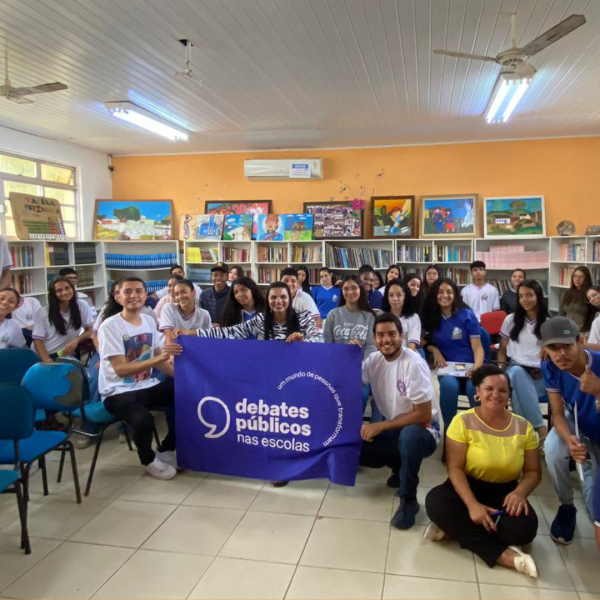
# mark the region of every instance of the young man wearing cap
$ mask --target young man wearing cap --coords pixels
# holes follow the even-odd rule
[[[200,307],[208,311],[211,317],[213,325],[218,325],[220,321],[225,303],[229,294],[230,289],[227,285],[229,269],[226,264],[222,262],[218,262],[211,270],[211,277],[212,287],[202,291],[200,295]]]
[[[287,267],[282,270],[281,275],[281,281],[289,287],[292,298],[292,308],[298,313],[309,310],[317,328],[322,329],[322,319],[319,311],[311,295],[302,291],[299,287],[298,280],[298,271],[292,267]]]
[[[577,510],[573,503],[573,488],[570,473],[570,458],[576,462],[582,490],[589,514],[593,516],[593,488],[600,456],[600,415],[596,408],[596,401],[600,396],[600,353],[584,349],[584,339],[573,321],[565,317],[555,317],[546,321],[541,328],[542,344],[549,357],[541,365],[548,394],[554,427],[546,438],[545,449],[546,463],[560,501],[560,506],[551,527],[551,537],[558,543],[571,544],[575,531]]]

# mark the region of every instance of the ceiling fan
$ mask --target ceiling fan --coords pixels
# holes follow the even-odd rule
[[[8,51],[5,52],[5,78],[4,85],[0,85],[0,97],[1,97],[19,104],[29,104],[34,102],[26,97],[27,96],[64,90],[68,89],[68,86],[59,82],[42,84],[34,87],[13,87],[10,82],[8,66]]]
[[[533,75],[537,71],[528,62],[529,58],[535,55],[587,22],[584,15],[572,15],[562,21],[521,48],[516,46],[515,27],[516,14],[512,14],[511,19],[511,48],[500,53],[495,57],[444,50],[434,50],[435,54],[463,58],[494,62],[504,67],[504,72],[513,73],[524,77]]]

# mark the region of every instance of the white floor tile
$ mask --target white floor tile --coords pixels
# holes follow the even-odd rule
[[[480,591],[482,600],[570,600],[578,598],[576,592],[571,592],[560,590],[555,590],[538,588],[518,587],[503,585],[480,584]]]
[[[4,493],[0,495],[0,531],[7,526],[13,523],[19,516],[18,505],[14,494]],[[46,500],[47,498],[40,494],[30,492],[29,509],[30,511],[36,505]]]
[[[587,538],[578,538],[576,537],[570,546],[557,545],[577,590],[581,592],[592,593],[600,597],[600,561],[595,541]],[[554,569],[554,560],[552,563]]]
[[[448,477],[447,470],[439,458],[434,458],[433,456],[424,460],[423,459],[419,473],[419,485],[428,488],[433,488],[445,482]]]
[[[183,505],[247,510],[263,487],[264,481],[215,475],[208,475],[184,501]]]
[[[269,482],[264,486],[249,508],[250,511],[293,514],[311,516],[316,516],[322,503],[330,484],[328,480],[309,480],[305,481],[295,481],[282,488],[275,488]]]
[[[320,518],[316,522],[299,564],[308,566],[384,573],[389,531],[389,527],[387,523],[346,519]]]
[[[358,600],[376,598],[381,598],[384,575],[380,574],[303,566],[299,566],[295,574],[287,594],[285,598],[295,600],[323,599],[340,600],[347,599]]]
[[[119,498],[120,500],[172,504],[179,504],[188,497],[199,484],[201,480],[195,477],[191,477],[183,473],[179,473],[176,477],[170,480],[166,481],[159,480],[149,475],[145,475],[125,491]]]
[[[71,537],[71,541],[136,548],[145,542],[148,538],[167,518],[176,507],[170,505],[136,502],[136,503],[117,500],[94,518]]]
[[[211,565],[189,597],[191,599],[269,599],[277,600],[283,599],[294,572],[294,566],[290,565],[217,557]]]
[[[69,599],[90,598],[134,552],[130,549],[65,542],[57,548],[11,585],[3,592],[8,598]]]
[[[120,496],[143,477],[145,473],[142,467],[138,464],[131,466],[103,464],[99,464],[95,470],[90,493],[90,497],[104,498],[109,499],[116,499]],[[89,470],[86,470],[80,473],[80,481],[82,493],[86,486]],[[62,488],[59,493],[69,493],[70,489]]]
[[[385,467],[378,469],[363,467],[359,467],[356,479],[356,484],[381,484],[385,485],[391,474],[391,469]]]
[[[455,542],[441,542],[435,543],[423,539],[424,526],[415,526],[409,530],[403,532],[392,528],[387,562],[386,573],[419,577],[432,577],[463,581],[476,581],[475,570],[472,553],[461,549]]]
[[[221,551],[219,556],[296,564],[300,558],[306,542],[315,521],[314,517],[294,515],[254,512],[248,512],[237,527]]]
[[[127,598],[132,600],[137,599],[185,599],[200,579],[212,561],[211,557],[187,554],[139,550],[125,563],[93,597],[94,600]]]
[[[458,581],[452,581],[419,577],[414,577],[391,575],[385,575],[385,583],[383,595],[384,600],[398,599],[407,600],[415,599],[424,600],[433,600],[442,599],[455,600],[467,599],[479,600],[479,595],[477,583]]]
[[[394,494],[394,490],[384,485],[378,484],[358,484],[354,487],[336,485],[332,484],[329,488],[319,514],[320,516],[327,517],[381,521],[389,523]]]
[[[597,593],[595,594],[580,592],[578,593],[580,600],[597,600],[600,598],[600,594]]]
[[[142,548],[147,549],[208,555],[215,556],[229,537],[244,515],[243,511],[211,508],[180,506],[147,541]]]

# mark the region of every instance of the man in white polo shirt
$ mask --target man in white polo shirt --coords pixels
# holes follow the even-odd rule
[[[281,281],[289,287],[292,298],[292,307],[296,312],[300,312],[308,310],[313,318],[316,326],[320,329],[322,328],[322,319],[319,311],[311,295],[304,292],[299,288],[298,279],[298,272],[294,267],[283,268],[281,275]]]
[[[482,261],[474,261],[470,266],[473,282],[462,289],[461,295],[463,300],[473,311],[480,322],[482,316],[480,315],[500,309],[500,299],[498,290],[492,285],[486,282],[486,264]]]
[[[5,237],[0,235],[0,288],[6,287],[10,286],[11,281],[10,270],[13,266],[13,264],[8,245],[8,243]]]

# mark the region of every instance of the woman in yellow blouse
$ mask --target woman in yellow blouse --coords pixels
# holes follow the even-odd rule
[[[538,519],[527,499],[540,482],[541,474],[537,435],[531,424],[523,418],[507,410],[511,393],[510,382],[506,374],[495,365],[483,365],[472,374],[472,382],[476,389],[475,400],[481,404],[454,417],[447,432],[446,455],[449,478],[445,483],[431,490],[426,499],[427,513],[431,521],[425,532],[425,539],[439,541],[447,537],[457,540],[461,547],[470,550],[482,558],[490,568],[497,564],[537,578],[538,574],[534,559],[517,548],[532,541],[537,533]]]

